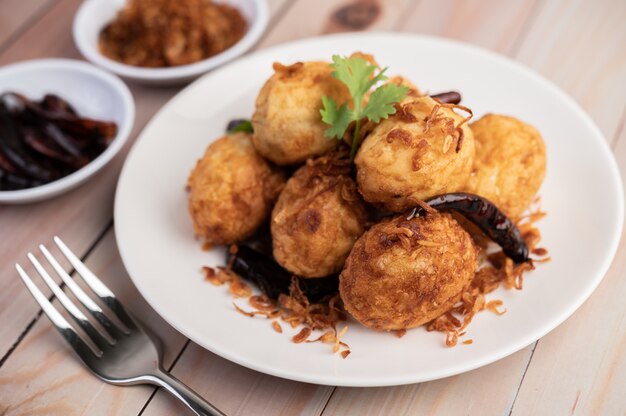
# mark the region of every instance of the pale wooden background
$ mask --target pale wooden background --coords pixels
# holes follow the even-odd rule
[[[0,408],[0,415],[159,415],[184,414],[184,409],[162,392],[149,387],[120,388],[104,384],[87,372],[76,360],[18,280],[13,265],[16,260],[25,261],[25,253],[58,232],[87,262],[136,314],[155,329],[165,342],[166,367],[230,415],[342,415],[407,414],[556,415],[585,414],[626,415],[626,240],[622,243],[610,270],[596,292],[570,319],[544,338],[505,359],[469,373],[432,382],[391,388],[336,388],[292,382],[258,373],[231,363],[196,346],[168,326],[142,300],[128,278],[117,251],[112,224],[112,202],[117,177],[129,145],[107,169],[90,182],[68,194],[46,202],[19,206],[0,206]],[[355,4],[353,0],[270,0],[271,16],[269,27],[256,49],[304,37],[346,30],[388,30],[443,36],[482,46],[510,57],[534,69],[569,93],[596,121],[614,152],[623,173],[626,167],[626,1],[562,0],[399,0],[377,1],[381,12],[359,29],[333,17],[338,8]],[[81,0],[0,0],[0,65],[39,57],[80,57],[71,40],[71,22]],[[159,107],[179,90],[131,86],[138,107],[133,139]]]

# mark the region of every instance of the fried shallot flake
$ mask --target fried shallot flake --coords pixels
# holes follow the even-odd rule
[[[311,328],[308,327],[304,327],[299,333],[292,337],[292,341],[295,343],[301,343],[307,340],[308,338],[311,334]]]
[[[438,102],[433,108],[430,115],[426,117],[424,129],[424,134],[428,135],[433,128],[437,128],[446,135],[442,149],[443,153],[447,153],[451,144],[447,139],[449,137],[456,140],[456,154],[461,150],[464,138],[464,134],[461,127],[469,121],[473,116],[472,110],[464,106],[456,104]],[[442,116],[437,114],[441,108],[458,109],[469,114],[456,125],[455,124],[455,120],[451,117]]]
[[[280,333],[284,332],[283,331],[281,326],[279,322],[277,321],[273,321],[272,324],[273,329],[277,332]]]
[[[221,52],[237,43],[245,34],[248,24],[238,9],[227,4],[205,0],[129,0],[109,24],[103,28],[99,35],[99,47],[102,54],[113,60],[129,65],[144,67],[167,67],[188,64],[202,60]]]
[[[325,343],[334,344],[336,339],[336,335],[334,331],[327,331],[317,338],[312,340],[305,341],[309,343],[314,342],[321,342]]]
[[[223,284],[224,282],[217,278],[216,274],[215,269],[205,266],[201,268],[203,270],[205,279],[214,285],[218,286]]]
[[[487,255],[484,265],[477,270],[471,284],[462,295],[460,300],[452,309],[426,324],[426,330],[431,331],[437,331],[446,333],[445,344],[449,347],[457,345],[459,337],[465,335],[465,330],[477,312],[487,309],[499,315],[506,313],[506,308],[500,309],[504,303],[500,300],[485,301],[485,295],[495,290],[501,285],[508,289],[522,290],[523,284],[523,274],[528,271],[534,270],[534,263],[548,261],[550,257],[534,258],[524,263],[516,264],[501,251]],[[534,226],[534,222],[544,217],[545,213],[538,210],[527,215],[517,224],[530,252],[537,256],[546,256],[548,252],[545,248],[538,249],[536,245],[540,242],[541,236],[539,230]],[[470,344],[474,341],[468,340],[464,344]]]
[[[406,334],[407,330],[405,329],[395,330],[394,332],[396,336],[396,337],[401,338]]]
[[[284,65],[278,62],[274,62],[272,66],[275,72],[279,72],[282,73],[288,77],[292,76],[297,72],[304,66],[304,62],[297,62],[293,64],[289,65]]]
[[[445,342],[447,347],[452,347],[457,345],[458,339],[458,335],[456,331],[451,331],[447,333]]]
[[[294,278],[291,284],[289,294],[281,294],[278,301],[274,301],[264,294],[258,295],[248,294],[248,303],[254,310],[248,311],[243,309],[233,302],[233,306],[239,313],[252,318],[260,316],[273,320],[271,326],[278,334],[283,332],[282,325],[275,319],[279,319],[295,328],[302,326],[302,328],[291,340],[296,343],[320,342],[333,345],[333,352],[338,352],[341,346],[349,349],[348,345],[339,339],[345,335],[347,329],[346,325],[338,335],[336,327],[339,321],[346,321],[346,314],[338,294],[326,298],[317,303],[311,303],[299,287],[298,280]],[[250,288],[242,282],[240,277],[228,268],[217,267],[217,271],[209,267],[203,267],[206,279],[221,284],[230,283],[229,293],[237,294]],[[312,340],[308,339],[315,330],[325,331],[317,338]],[[247,289],[243,289],[244,285]]]
[[[344,343],[339,340],[344,336],[348,329],[348,326],[344,326],[340,333],[336,336],[335,340],[335,344],[333,348],[333,352],[335,352],[339,351],[340,347],[340,345],[347,347],[349,347]]]
[[[267,312],[276,310],[276,301],[271,300],[267,295],[264,294],[260,295],[249,296],[248,303],[254,308],[261,311],[265,311]]]
[[[498,315],[502,315],[506,313],[508,309],[504,308],[502,311],[497,308],[503,305],[503,301],[501,300],[491,300],[493,301],[489,301],[486,305],[486,309],[490,310]]]
[[[235,275],[232,279],[230,283],[229,292],[233,294],[236,297],[247,297],[252,295],[252,289],[237,276]]]
[[[262,312],[258,311],[251,311],[253,312],[246,311],[240,308],[235,302],[232,303],[236,310],[242,314],[249,317],[254,317],[255,315],[262,314]]]

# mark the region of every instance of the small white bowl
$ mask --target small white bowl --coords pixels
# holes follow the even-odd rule
[[[103,153],[85,166],[65,177],[37,187],[27,189],[10,191],[0,191],[0,203],[8,204],[34,202],[55,196],[81,184],[107,164],[120,150],[127,140],[134,124],[135,108],[132,96],[128,88],[119,78],[85,62],[66,59],[44,59],[21,62],[0,68],[0,94],[6,92],[18,92],[31,99],[40,100],[46,93],[57,94],[75,107],[80,116],[115,122],[118,128],[117,134]]]
[[[125,4],[126,0],[85,0],[75,15],[73,26],[73,38],[78,49],[87,60],[121,76],[126,79],[145,84],[153,84],[170,85],[190,81],[212,69],[236,58],[251,48],[259,39],[267,26],[269,14],[266,0],[231,0],[225,1],[240,11],[248,23],[247,33],[234,45],[222,52],[209,58],[191,64],[161,68],[147,68],[127,65],[108,58],[101,53],[98,46],[99,35],[104,26],[114,19],[117,13]]]

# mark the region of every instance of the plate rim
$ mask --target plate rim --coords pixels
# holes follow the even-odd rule
[[[118,197],[119,190],[122,186],[127,168],[139,142],[145,137],[145,132],[185,94],[206,78],[228,70],[231,64],[241,64],[255,59],[259,55],[270,54],[278,49],[300,47],[305,48],[307,44],[323,41],[344,40],[348,38],[363,40],[370,38],[400,38],[458,47],[506,65],[509,69],[530,77],[543,86],[560,97],[593,132],[593,140],[600,144],[600,148],[609,163],[610,174],[616,182],[618,189],[615,199],[619,214],[617,227],[618,231],[613,235],[609,245],[609,255],[605,256],[598,270],[595,278],[568,308],[563,308],[558,317],[539,327],[535,331],[484,360],[467,360],[466,365],[460,365],[447,371],[436,371],[420,376],[379,376],[375,379],[363,379],[352,376],[343,376],[338,380],[332,380],[332,375],[325,379],[305,374],[293,374],[247,361],[243,358],[205,344],[196,338],[191,336],[179,325],[161,314],[157,309],[155,304],[144,292],[133,277],[124,253],[123,242],[119,237],[118,222],[115,222],[115,235],[121,258],[131,279],[143,297],[157,313],[170,325],[185,336],[203,348],[239,365],[267,374],[295,381],[334,386],[357,387],[377,387],[402,385],[435,380],[467,372],[492,363],[510,355],[531,344],[559,326],[573,314],[592,294],[606,275],[614,259],[622,237],[624,225],[624,193],[622,180],[616,160],[604,135],[591,118],[576,101],[556,85],[528,67],[507,57],[475,45],[440,37],[414,34],[374,31],[375,32],[331,34],[305,38],[272,46],[241,57],[218,69],[199,78],[180,91],[165,104],[148,122],[136,140],[122,168],[116,191],[114,215],[121,210]]]

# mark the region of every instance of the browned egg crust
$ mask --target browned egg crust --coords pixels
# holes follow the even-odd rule
[[[257,153],[252,145],[250,135],[246,133],[236,133],[218,139],[208,147],[203,157],[197,162],[188,179],[189,198],[188,205],[196,235],[211,245],[235,243],[251,236],[269,215],[274,201],[284,186],[285,180],[284,175],[266,161]]]
[[[457,128],[464,118],[449,108],[442,107],[433,115],[433,108],[439,104],[429,96],[413,97],[403,102],[396,114],[378,124],[364,140],[355,159],[358,187],[365,200],[395,212],[402,212],[414,205],[414,199],[424,200],[439,194],[459,191],[466,183],[470,174],[475,151],[473,134],[465,122],[458,130]],[[462,145],[457,153],[457,143],[461,137],[462,130]]]
[[[274,64],[275,72],[263,86],[256,100],[256,108],[252,118],[254,131],[253,144],[261,155],[279,165],[295,164],[331,151],[337,146],[338,141],[324,136],[325,130],[329,127],[321,119],[322,97],[327,96],[335,99],[339,106],[351,98],[345,85],[331,76],[333,70],[328,62],[300,62],[287,67],[279,64]]]
[[[340,276],[340,294],[347,311],[363,325],[378,330],[398,330],[416,327],[428,322],[449,310],[460,298],[463,291],[469,286],[477,267],[476,250],[471,237],[449,214],[431,213],[408,220],[405,215],[397,216],[392,219],[374,225],[355,244]]]
[[[515,118],[501,115],[488,114],[471,125],[476,145],[476,154],[471,176],[468,181],[466,191],[485,197],[493,202],[506,214],[514,219],[519,218],[532,202],[540,187],[545,176],[546,166],[546,151],[544,142],[539,132],[533,127]]]
[[[272,212],[271,229],[274,258],[286,269],[300,276],[310,278],[326,276],[340,271],[354,243],[364,232],[367,220],[367,210],[357,190],[354,182],[348,175],[351,166],[335,167],[326,163],[327,157],[321,160],[310,161],[302,167],[289,179]]]

